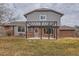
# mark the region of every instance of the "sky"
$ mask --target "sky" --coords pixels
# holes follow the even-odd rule
[[[17,17],[16,16],[17,20],[26,20],[23,15],[28,12],[35,9],[40,8],[49,8],[64,14],[64,15],[61,19],[61,25],[65,25],[72,26],[79,25],[79,4],[77,3],[18,3],[20,4],[16,3],[14,4],[9,4],[10,8],[15,11],[15,14]]]

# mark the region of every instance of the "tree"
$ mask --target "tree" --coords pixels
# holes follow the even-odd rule
[[[15,19],[14,14],[15,13],[14,10],[10,9],[14,7],[9,6],[11,5],[9,4],[1,3],[0,6],[0,23],[3,22],[10,21]]]

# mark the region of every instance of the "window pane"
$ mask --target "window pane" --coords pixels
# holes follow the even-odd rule
[[[40,18],[40,20],[46,20],[46,15],[41,15]]]
[[[45,16],[41,16],[41,19],[45,19]]]
[[[28,30],[28,32],[31,32],[32,30],[33,29],[29,27]]]
[[[53,28],[49,27],[45,27],[47,28],[44,28],[44,33],[47,34],[53,34]]]
[[[24,32],[25,30],[25,28],[21,26],[18,27],[18,32]]]
[[[22,32],[26,31],[24,29],[24,27],[21,28]]]
[[[19,33],[21,31],[21,27],[19,25],[18,30]]]

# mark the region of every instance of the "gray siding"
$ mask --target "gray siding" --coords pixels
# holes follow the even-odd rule
[[[19,36],[20,33],[25,35],[26,33],[26,27],[25,22],[15,22],[16,26],[14,28],[14,34],[15,36]],[[23,26],[25,28],[25,32],[18,32],[18,26]]]
[[[39,16],[42,15],[46,15],[47,17],[48,18],[44,21],[57,21],[57,25],[60,26],[60,21],[61,15],[57,14],[53,12],[34,12],[30,14],[28,14],[26,19],[29,21],[40,21],[40,20]],[[17,22],[14,24],[18,25],[14,28],[14,35],[17,36],[21,33],[26,34],[25,32],[27,31],[23,32],[18,32],[18,26],[24,26],[26,31],[26,27],[25,24],[27,23],[23,22]]]
[[[14,27],[15,31],[14,29],[14,34],[15,36],[19,36],[19,34],[21,34],[25,35],[26,33],[25,32],[27,31],[23,32],[18,32],[18,26]],[[25,28],[26,30],[26,26],[24,26]]]
[[[34,12],[28,15],[27,16],[27,20],[30,21],[40,21],[40,20],[39,16],[42,15],[46,15],[47,16],[47,20],[45,21],[57,21],[59,27],[60,25],[60,20],[61,16],[53,12]]]

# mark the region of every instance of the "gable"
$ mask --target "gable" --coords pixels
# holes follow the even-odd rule
[[[57,14],[61,16],[63,16],[63,14],[59,12],[55,11],[51,9],[43,8],[39,8],[41,9],[36,9],[29,12],[24,15],[26,18],[26,15],[32,14],[34,12],[52,12]]]

